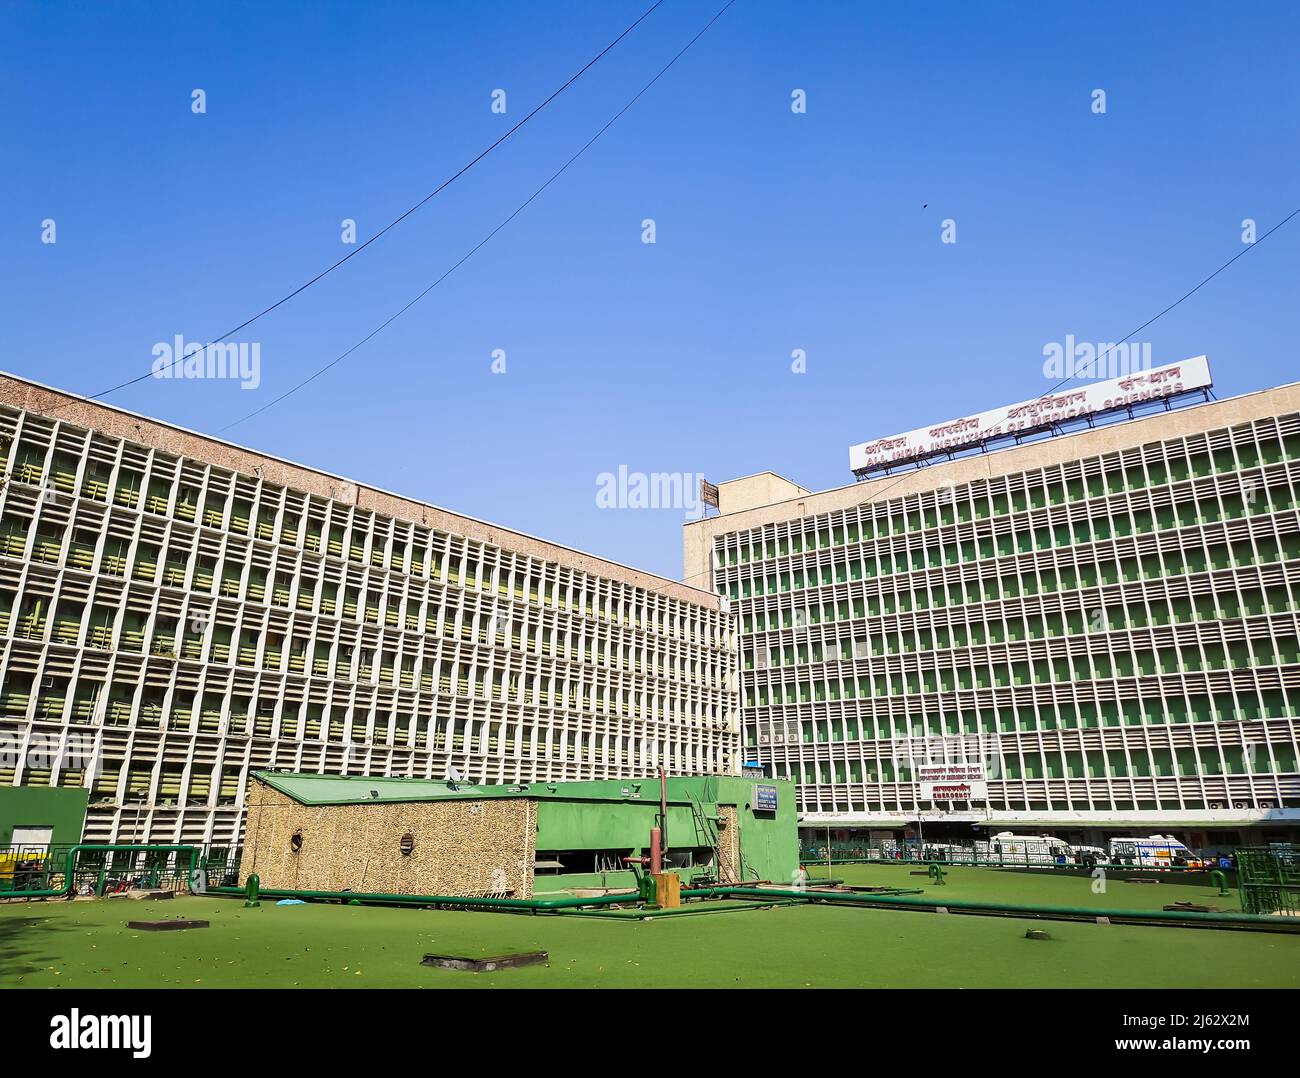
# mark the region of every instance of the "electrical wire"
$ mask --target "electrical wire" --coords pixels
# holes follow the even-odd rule
[[[474,167],[511,137],[564,92],[630,34],[665,1],[656,0],[640,16],[573,75],[497,139],[417,202],[362,243],[308,280],[260,311],[207,343],[203,348],[223,342],[299,295],[353,258],[414,213]],[[147,372],[84,398],[94,401],[154,376],[156,371],[152,368]],[[167,370],[186,359],[186,355],[173,358]]]
[[[1180,305],[1234,263],[1300,214],[1300,206],[1221,265],[1192,288],[1151,318],[1089,362],[1095,363],[1104,358],[1112,351]],[[878,501],[887,492],[917,472],[913,469],[898,476],[894,482],[872,491],[870,501]],[[690,586],[690,581],[711,578],[713,573],[712,569],[685,577],[681,582]],[[1041,396],[1049,396],[1077,377],[1081,372],[1077,371],[1047,391]]]
[[[217,434],[223,433],[272,408],[297,392],[343,361],[402,316],[436,288],[510,223],[534,201],[612,127],[721,17],[736,1],[729,0],[712,17],[658,72],[575,153],[521,204],[430,285],[345,351],[282,394],[261,407],[218,429]]]

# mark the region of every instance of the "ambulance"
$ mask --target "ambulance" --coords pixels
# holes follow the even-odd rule
[[[1162,836],[1157,834],[1147,837],[1131,837],[1111,838],[1108,844],[1111,864],[1141,867],[1164,868],[1180,867],[1193,868],[1204,868],[1204,861],[1173,836]]]
[[[1011,832],[1002,832],[992,835],[987,842],[978,842],[976,846],[977,858],[995,863],[1041,865],[1066,864],[1072,863],[1073,852],[1069,844],[1053,836],[1031,835],[1017,835]]]

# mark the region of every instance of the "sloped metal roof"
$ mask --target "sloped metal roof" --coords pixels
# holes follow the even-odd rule
[[[659,802],[660,786],[657,776],[626,779],[559,782],[536,781],[517,784],[475,784],[408,778],[342,776],[256,771],[253,778],[304,805],[357,804],[371,802],[401,802],[527,798],[542,800],[626,801]],[[720,785],[730,780],[744,781],[731,776],[693,776],[667,778],[667,799],[674,803],[717,803]]]

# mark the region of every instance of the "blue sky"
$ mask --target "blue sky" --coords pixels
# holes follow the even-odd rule
[[[681,573],[681,510],[600,510],[596,477],[604,471],[703,472],[716,481],[770,468],[816,490],[849,482],[847,445],[1043,393],[1043,346],[1056,340],[1115,341],[1240,250],[1243,218],[1265,231],[1300,205],[1300,79],[1292,55],[1300,20],[1295,5],[786,4],[739,0],[692,50],[544,195],[406,317],[299,394],[227,434],[242,443],[675,577]],[[207,339],[235,325],[343,255],[339,222],[351,217],[365,239],[470,159],[616,36],[650,1],[605,3],[201,5],[6,4],[0,14],[0,368],[89,394],[149,370],[156,341]],[[668,0],[634,34],[482,164],[345,266],[235,338],[261,344],[261,385],[149,378],[107,400],[209,433],[263,405],[362,337],[456,261],[572,155],[722,4]],[[1141,335],[1157,364],[1208,353],[1221,397],[1295,380],[1300,217]],[[807,373],[791,373],[792,350],[806,351]],[[44,219],[56,221],[57,244],[40,242]],[[806,90],[807,113],[791,112],[793,89]],[[641,243],[643,219],[656,221],[656,244]],[[956,221],[957,243],[941,243],[943,220]],[[206,91],[206,114],[191,112],[193,89]],[[491,373],[493,350],[506,351],[506,374]],[[507,91],[505,116],[490,109],[496,88]],[[1106,113],[1091,111],[1097,88],[1106,90]]]

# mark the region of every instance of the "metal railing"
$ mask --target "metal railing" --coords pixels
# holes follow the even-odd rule
[[[189,847],[156,848],[123,846],[111,849],[80,848],[65,844],[46,846],[0,846],[0,898],[37,892],[69,892],[74,895],[104,895],[138,888],[168,890],[200,889],[205,886],[234,885],[237,881],[241,847],[202,847],[194,858]],[[194,873],[202,873],[196,882]],[[70,863],[72,880],[68,879]]]
[[[1135,871],[1209,871],[1219,865],[1190,866],[1185,864],[1158,865],[1141,862],[1134,858],[1110,858],[1107,854],[1069,850],[1054,852],[1050,849],[999,849],[995,845],[963,846],[952,844],[934,844],[886,842],[874,844],[848,841],[833,841],[828,843],[805,842],[800,844],[800,862],[808,865],[856,863],[912,863],[927,864],[933,862],[975,867],[1007,868],[1026,867],[1048,868],[1055,867],[1093,868],[1098,866]]]
[[[1242,909],[1248,913],[1264,915],[1273,914],[1300,916],[1300,846],[1279,844],[1265,847],[1249,847],[1236,850],[1238,878]]]

